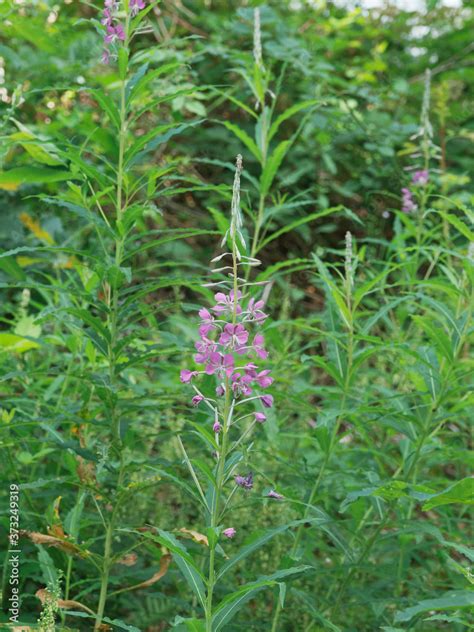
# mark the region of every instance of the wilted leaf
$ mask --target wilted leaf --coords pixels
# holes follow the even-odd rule
[[[138,558],[137,554],[132,552],[117,560],[117,564],[119,564],[127,566],[132,566],[136,564]]]
[[[194,530],[190,530],[184,527],[179,529],[179,532],[183,534],[187,537],[189,537],[196,542],[200,544],[205,544],[203,545],[209,546],[208,537]]]
[[[37,532],[22,530],[20,532],[20,536],[29,538],[33,543],[47,546],[51,546],[57,548],[70,555],[86,558],[90,555],[90,552],[67,540],[62,538]]]
[[[58,599],[57,603],[60,608],[69,609],[77,609],[82,610],[92,615],[95,615],[94,611],[78,601]],[[34,594],[44,605],[52,597],[50,592],[44,588],[39,590]]]

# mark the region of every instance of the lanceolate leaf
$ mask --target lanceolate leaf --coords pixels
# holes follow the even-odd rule
[[[256,581],[241,587],[240,589],[226,597],[217,608],[213,617],[213,628],[215,632],[219,632],[239,611],[248,600],[252,598],[255,594],[268,587],[276,586],[280,580],[285,579],[312,569],[312,567],[303,565],[302,566],[285,569],[276,572],[271,575],[263,577]]]
[[[276,174],[287,152],[291,145],[291,140],[282,141],[275,149],[266,162],[261,178],[260,185],[260,191],[261,195],[266,196],[268,193],[271,187]]]
[[[225,127],[231,131],[236,137],[244,143],[244,144],[259,162],[261,162],[262,158],[260,150],[253,139],[243,130],[236,125],[227,121],[224,122]]]
[[[395,622],[405,622],[409,621],[415,616],[426,612],[463,609],[472,609],[474,606],[474,591],[468,590],[460,591],[453,591],[446,593],[441,597],[434,599],[428,599],[421,601],[416,605],[406,609],[397,613],[395,617]]]

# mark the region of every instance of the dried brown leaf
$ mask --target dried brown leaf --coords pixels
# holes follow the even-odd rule
[[[115,594],[128,591],[135,590],[148,587],[152,585],[161,579],[166,573],[169,567],[172,557],[171,555],[167,553],[161,557],[160,562],[160,570],[147,580],[138,584],[116,591]]]
[[[33,543],[58,548],[67,554],[85,558],[89,556],[91,552],[82,550],[79,546],[63,538],[31,531],[22,530],[20,532],[20,536],[29,538]]]
[[[94,611],[78,601],[58,599],[57,603],[60,608],[67,609],[78,609],[86,612],[94,616],[95,616]],[[36,596],[41,602],[43,604],[51,597],[51,593],[47,589],[43,588],[38,590],[35,594]]]
[[[209,546],[208,537],[194,530],[192,530],[182,527],[184,528],[179,529],[179,532],[190,538],[196,542],[200,544],[205,544],[203,545]]]
[[[117,561],[118,564],[121,564],[127,566],[132,566],[136,564],[138,558],[137,554],[132,552],[126,555]]]

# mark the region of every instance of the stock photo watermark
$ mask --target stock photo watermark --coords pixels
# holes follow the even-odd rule
[[[20,579],[20,565],[21,551],[19,543],[20,517],[20,490],[19,485],[12,483],[9,488],[9,537],[10,545],[6,562],[9,577],[8,581],[10,589],[10,594],[8,602],[8,606],[9,621],[13,623],[18,623],[20,616],[20,595],[19,591]]]

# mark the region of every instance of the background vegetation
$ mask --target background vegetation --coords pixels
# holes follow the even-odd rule
[[[155,631],[172,629],[204,630],[199,597],[182,574],[187,555],[200,573],[206,570],[210,535],[192,477],[214,485],[211,421],[205,409],[189,407],[190,391],[179,380],[179,370],[191,366],[200,306],[212,304],[208,267],[229,225],[235,155],[244,155],[241,197],[248,253],[263,262],[253,278],[267,282],[265,336],[275,404],[237,456],[238,473],[253,472],[254,488],[233,494],[230,517],[236,536],[222,543],[220,562],[229,564],[227,576],[215,585],[216,604],[240,591],[245,598],[219,630],[345,631],[473,630],[471,487],[468,449],[474,408],[472,395],[473,221],[473,6],[469,1],[452,8],[431,0],[424,9],[405,11],[390,4],[369,11],[320,1],[161,0],[143,11],[127,55],[103,65],[102,6],[69,0],[5,0],[0,3],[0,230],[1,502],[0,525],[8,533],[8,485],[18,482],[21,490],[21,622],[33,629],[92,630],[99,610],[103,629]],[[262,61],[254,57],[254,7],[260,6]],[[8,622],[8,563],[4,565],[1,618]],[[418,210],[403,213],[401,188],[410,188]],[[413,185],[409,168],[430,170],[427,185]],[[242,588],[260,578],[263,590]],[[284,497],[281,501],[266,497],[271,488]],[[428,108],[425,70],[431,70]],[[1,537],[6,561],[9,539]]]

